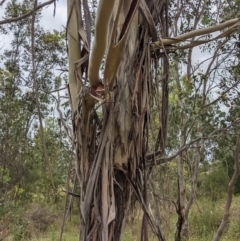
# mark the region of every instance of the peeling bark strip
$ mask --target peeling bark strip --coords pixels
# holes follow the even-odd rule
[[[77,82],[77,79],[75,75],[75,64],[80,58],[80,48],[79,43],[78,28],[77,13],[76,8],[74,2],[74,0],[68,0],[68,14],[67,35],[68,41],[69,71],[69,86],[70,92],[69,92],[71,100],[72,108],[72,112],[76,111],[77,107],[77,102],[76,97],[78,93],[79,90]]]
[[[148,209],[147,186],[148,176],[145,172],[147,159],[148,143],[147,139],[151,105],[153,101],[153,83],[154,77],[152,71],[157,60],[151,54],[150,46],[152,35],[156,35],[155,26],[159,25],[159,18],[152,19],[153,11],[160,14],[163,6],[157,1],[147,1],[141,5],[149,8],[141,11],[145,18],[139,17],[138,11],[140,0],[125,1],[117,0],[113,1],[105,0],[100,0],[96,21],[96,31],[95,40],[88,66],[89,39],[82,26],[88,27],[82,16],[82,4],[77,0],[74,3],[77,11],[69,11],[69,29],[78,29],[78,35],[73,38],[68,29],[69,44],[78,44],[79,58],[75,59],[73,51],[69,51],[69,56],[75,68],[72,73],[74,77],[70,81],[70,88],[73,111],[74,139],[76,150],[78,180],[81,188],[80,203],[80,241],[88,240],[117,241],[121,239],[133,194],[140,203],[144,211],[143,231],[144,235],[143,240],[148,240],[147,226],[149,225],[160,240],[165,240],[158,223]],[[104,71],[104,85],[99,81],[99,69],[104,54],[106,54],[106,63]],[[96,97],[102,100],[102,106],[101,121],[94,108]],[[82,76],[89,76],[90,87],[83,85]],[[79,42],[84,43],[81,51],[79,46]],[[77,25],[73,22],[74,18],[78,20]],[[166,126],[162,124],[162,128],[166,131]],[[83,2],[86,8],[87,1]],[[70,6],[74,4],[69,0]],[[69,49],[75,49],[69,45]],[[85,30],[89,34],[89,29]],[[163,137],[160,141],[165,141]],[[145,190],[141,187],[145,186]]]

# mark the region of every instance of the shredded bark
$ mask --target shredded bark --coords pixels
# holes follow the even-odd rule
[[[77,108],[73,115],[74,144],[76,149],[77,165],[76,169],[80,188],[80,214],[81,218],[80,233],[80,240],[120,240],[124,229],[127,215],[131,207],[131,201],[136,200],[140,203],[144,213],[142,225],[142,240],[148,240],[148,226],[155,233],[159,240],[165,240],[160,225],[148,208],[148,195],[147,188],[149,176],[147,161],[149,127],[151,116],[151,110],[154,104],[155,86],[154,82],[157,69],[158,56],[152,53],[151,42],[157,39],[156,25],[163,24],[167,25],[167,4],[159,4],[159,1],[145,1],[134,0],[129,2],[120,2],[111,15],[112,21],[111,29],[105,32],[111,31],[111,41],[108,47],[105,67],[103,84],[98,80],[83,81],[83,76],[98,76],[98,72],[93,73],[88,69],[90,44],[89,29],[89,19],[84,20],[82,14],[78,14],[80,41],[83,45],[81,51],[81,58],[75,63],[75,75],[81,87],[77,96]],[[168,102],[168,58],[163,58],[164,68],[162,86],[161,124],[160,128],[161,136],[159,144],[162,154],[165,148],[167,128]],[[94,105],[99,99],[102,112],[96,110]],[[161,21],[155,14],[162,14],[165,20]],[[162,34],[166,36],[167,26],[162,29]],[[83,13],[87,16],[88,8]],[[138,7],[143,18],[139,15]],[[84,1],[85,8],[88,1]],[[82,25],[86,28],[86,34]],[[94,60],[90,66],[94,66]]]

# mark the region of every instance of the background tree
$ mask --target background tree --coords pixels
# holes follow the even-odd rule
[[[7,70],[11,71],[14,77],[14,81],[25,89],[25,94],[31,103],[31,110],[30,110],[33,123],[39,122],[42,135],[42,144],[44,149],[46,168],[50,182],[54,190],[55,186],[53,176],[53,168],[48,156],[48,152],[46,147],[44,131],[43,132],[44,124],[43,117],[48,115],[51,108],[51,103],[55,100],[50,94],[52,90],[61,86],[62,78],[55,75],[55,68],[64,69],[65,61],[66,59],[64,53],[65,48],[63,40],[63,33],[54,30],[53,32],[46,32],[39,24],[41,14],[39,11],[33,19],[31,17],[24,18],[16,22],[12,22],[2,31],[10,31],[13,35],[13,39],[11,43],[12,49],[10,50],[5,50],[2,60]],[[8,18],[12,18],[23,15],[35,6],[33,1],[23,1],[21,4],[16,1],[12,1],[7,4],[5,16]],[[29,130],[32,126],[28,126]]]

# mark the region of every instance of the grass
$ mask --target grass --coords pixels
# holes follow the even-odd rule
[[[212,202],[206,199],[202,199],[193,205],[192,209],[189,215],[189,231],[190,237],[189,241],[206,241],[211,240],[221,221],[224,207],[224,200],[220,200],[216,202]],[[62,220],[62,212],[59,208],[55,208],[57,218],[48,228],[45,232],[37,232],[30,226],[26,228],[31,234],[29,238],[25,237],[21,240],[32,241],[58,241]],[[234,197],[231,209],[230,220],[224,233],[221,241],[233,241],[240,240],[240,205],[239,207],[240,197]],[[141,215],[136,215],[133,211],[131,222],[127,223],[123,237],[123,241],[136,241],[140,240],[141,230],[141,223],[140,219]],[[163,225],[167,241],[174,240],[175,225],[177,218],[173,208],[168,208],[164,209],[163,206],[161,210],[163,217]],[[64,231],[63,240],[66,241],[78,241],[79,231],[79,220],[77,213],[73,213],[71,222],[67,221]],[[14,236],[16,234],[12,233],[5,241],[15,241]],[[151,232],[149,227],[150,238],[149,240],[153,241],[157,240]],[[50,211],[54,211],[53,207]]]

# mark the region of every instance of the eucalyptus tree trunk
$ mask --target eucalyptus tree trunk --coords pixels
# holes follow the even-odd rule
[[[148,143],[147,139],[151,105],[153,101],[153,73],[157,55],[152,52],[150,45],[152,40],[157,41],[157,32],[155,27],[159,22],[158,14],[162,13],[163,4],[158,1],[140,1],[100,0],[96,17],[94,40],[90,54],[90,35],[84,32],[89,33],[89,29],[83,29],[89,26],[87,15],[90,14],[87,1],[83,1],[83,7],[80,1],[68,0],[68,42],[69,64],[69,90],[72,107],[73,117],[74,137],[76,150],[77,166],[76,170],[80,186],[80,240],[112,240],[117,241],[121,239],[133,195],[140,202],[144,212],[144,217],[142,231],[142,240],[148,240],[147,220],[160,240],[164,240],[161,229],[157,226],[147,208],[147,176],[145,166]],[[100,68],[105,54],[105,62],[102,81],[99,76]],[[97,112],[97,105],[101,107]],[[162,130],[166,131],[163,125]],[[164,138],[160,138],[162,143]]]
[[[130,208],[131,200],[133,196],[140,202],[144,212],[142,226],[142,240],[148,240],[147,221],[160,240],[165,240],[162,231],[148,209],[147,187],[146,156],[148,149],[148,128],[153,100],[154,87],[159,88],[156,68],[159,62],[158,58],[163,56],[161,81],[162,87],[161,124],[154,154],[148,156],[148,162],[151,158],[152,163],[164,153],[167,129],[168,101],[168,71],[167,56],[172,47],[186,49],[230,35],[239,23],[239,19],[230,20],[224,23],[204,29],[192,31],[172,38],[168,38],[168,2],[156,0],[134,0],[130,1],[110,0],[100,0],[96,16],[94,39],[93,45],[91,47],[91,15],[87,0],[68,0],[68,25],[69,83],[69,92],[72,106],[74,138],[77,163],[76,171],[80,188],[80,240],[121,240],[127,214]],[[189,44],[178,46],[176,45],[181,42],[193,37],[214,32],[224,28],[229,28],[218,36],[206,41],[193,41]],[[180,159],[179,171],[180,189],[184,196],[183,169],[183,155]],[[181,213],[180,217],[185,214],[182,210],[184,197],[179,200]],[[98,75],[103,68],[103,79]],[[181,228],[177,239],[181,238]],[[159,34],[162,38],[158,39]]]

